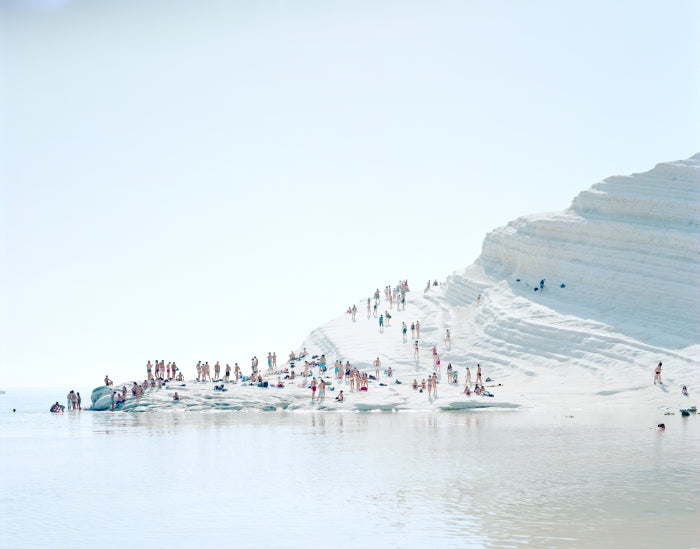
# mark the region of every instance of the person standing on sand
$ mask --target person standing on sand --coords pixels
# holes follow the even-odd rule
[[[437,374],[433,373],[431,382],[432,380],[433,394],[436,399],[437,397],[437,380],[438,382]]]
[[[405,322],[402,322],[402,332],[403,342],[405,343],[407,340],[407,326]]]
[[[383,333],[384,329],[384,318],[382,314],[380,314],[379,319],[379,329],[380,333]]]
[[[411,338],[414,339],[415,339],[415,322],[412,322],[411,325]]]
[[[471,372],[469,367],[467,367],[466,370],[466,387],[469,388],[471,384]]]
[[[482,370],[480,364],[477,364],[477,368],[476,383],[478,385],[483,385],[482,378]]]
[[[379,376],[381,364],[379,357],[377,357],[373,364],[374,364],[375,370],[375,376],[378,381],[379,377]]]
[[[321,379],[319,384],[319,388],[318,401],[321,402],[325,400],[325,396],[326,382],[322,379]]]
[[[414,344],[414,357],[415,359],[419,359],[419,347],[417,339]]]
[[[654,384],[658,383],[657,382],[657,380],[659,384],[662,384],[661,375],[662,366],[662,362],[659,362],[654,372]]]
[[[215,381],[220,381],[220,371],[221,369],[219,361],[218,360],[215,364],[214,368],[215,376]]]
[[[228,382],[230,381],[230,377],[231,369],[230,365],[227,363],[226,365],[224,381]]]
[[[82,410],[81,405],[82,400],[79,392],[76,393],[76,398],[78,412]]]
[[[312,400],[312,402],[315,401],[316,397],[317,383],[317,381],[315,377],[314,376],[311,382]]]
[[[445,341],[445,345],[447,348],[451,347],[451,339],[450,330],[448,329],[446,330]]]
[[[416,321],[415,330],[416,328],[416,339],[420,339],[420,326],[419,321]]]
[[[235,362],[234,370],[235,382],[238,383],[240,375],[240,368],[238,364],[236,363]]]

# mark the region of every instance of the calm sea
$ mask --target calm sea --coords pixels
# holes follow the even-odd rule
[[[658,411],[546,409],[509,411],[363,413],[353,412],[158,412],[134,413],[88,412],[53,415],[46,410],[57,395],[10,392],[0,396],[0,548],[89,546],[166,547],[427,547],[700,547],[700,417],[662,416]],[[664,432],[652,428],[661,420],[668,426]]]

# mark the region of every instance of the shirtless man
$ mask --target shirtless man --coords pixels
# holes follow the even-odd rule
[[[377,357],[375,361],[373,363],[375,368],[375,372],[376,376],[375,376],[377,380],[379,379],[379,375],[381,364],[379,357]]]
[[[238,383],[240,375],[240,368],[238,364],[236,363],[235,362],[234,370],[235,382]]]
[[[466,370],[466,387],[469,388],[471,384],[471,372],[469,367],[467,367]]]
[[[219,381],[220,379],[220,371],[221,369],[219,361],[218,360],[215,364],[214,368],[215,376],[215,381]]]
[[[420,326],[419,321],[416,321],[415,327],[416,333],[416,338],[419,339],[420,337]]]
[[[277,368],[277,357],[276,352],[273,352],[272,355],[272,361],[273,369],[276,370]]]
[[[315,401],[316,397],[317,383],[317,381],[315,377],[314,376],[311,382],[312,400],[313,401]]]
[[[268,372],[272,372],[273,370],[272,352],[268,352],[267,359],[268,368]]]
[[[149,360],[146,366],[147,372],[147,377],[150,381],[153,377],[152,368],[152,364],[150,360]]]
[[[196,380],[197,381],[199,382],[202,376],[202,370],[201,361],[198,361],[196,368],[197,375]]]
[[[225,370],[225,374],[224,381],[229,382],[230,380],[231,367],[230,366],[227,362]]]
[[[107,374],[104,379],[105,385],[105,386],[109,386],[113,385],[113,383],[111,379],[110,379]]]

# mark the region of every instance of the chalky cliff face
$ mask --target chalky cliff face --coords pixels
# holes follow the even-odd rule
[[[477,262],[424,293],[424,284],[413,285],[405,312],[390,311],[392,327],[378,332],[376,318],[367,318],[366,303],[358,303],[358,319],[353,323],[347,314],[315,330],[304,343],[311,351],[366,364],[378,356],[400,374],[403,381],[424,377],[433,367],[430,349],[437,346],[443,366],[450,362],[461,371],[480,362],[494,381],[507,380],[532,389],[553,383],[590,395],[617,395],[651,385],[652,368],[660,360],[673,362],[673,383],[699,382],[700,304],[698,285],[700,278],[700,154],[688,160],[660,164],[646,173],[611,177],[582,192],[567,211],[522,217],[488,234]],[[420,360],[414,360],[411,340],[404,344],[400,334],[401,322],[421,321]],[[451,331],[451,346],[444,344],[446,329]],[[389,309],[383,300],[379,311]]]
[[[681,348],[700,342],[700,310],[698,306],[700,203],[700,154],[690,160],[660,164],[646,173],[608,178],[576,197],[570,209],[564,213],[523,217],[487,235],[478,263],[494,281],[505,280],[520,294],[517,279],[531,285],[545,277],[547,292],[557,299],[529,296],[565,313],[572,313],[608,323],[614,328],[643,342],[673,348]],[[556,291],[563,282],[566,291]]]

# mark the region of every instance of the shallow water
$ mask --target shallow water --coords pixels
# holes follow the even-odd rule
[[[336,546],[405,547],[582,547],[605,546],[690,547],[700,546],[700,417],[659,416],[657,412],[547,409],[503,411],[366,413],[350,412],[231,412],[83,413],[49,414],[27,396],[1,395],[0,400],[0,547],[20,547],[78,543],[128,543],[130,547],[200,545],[211,547],[297,547],[328,542]],[[663,433],[652,428],[660,420],[668,426]]]

